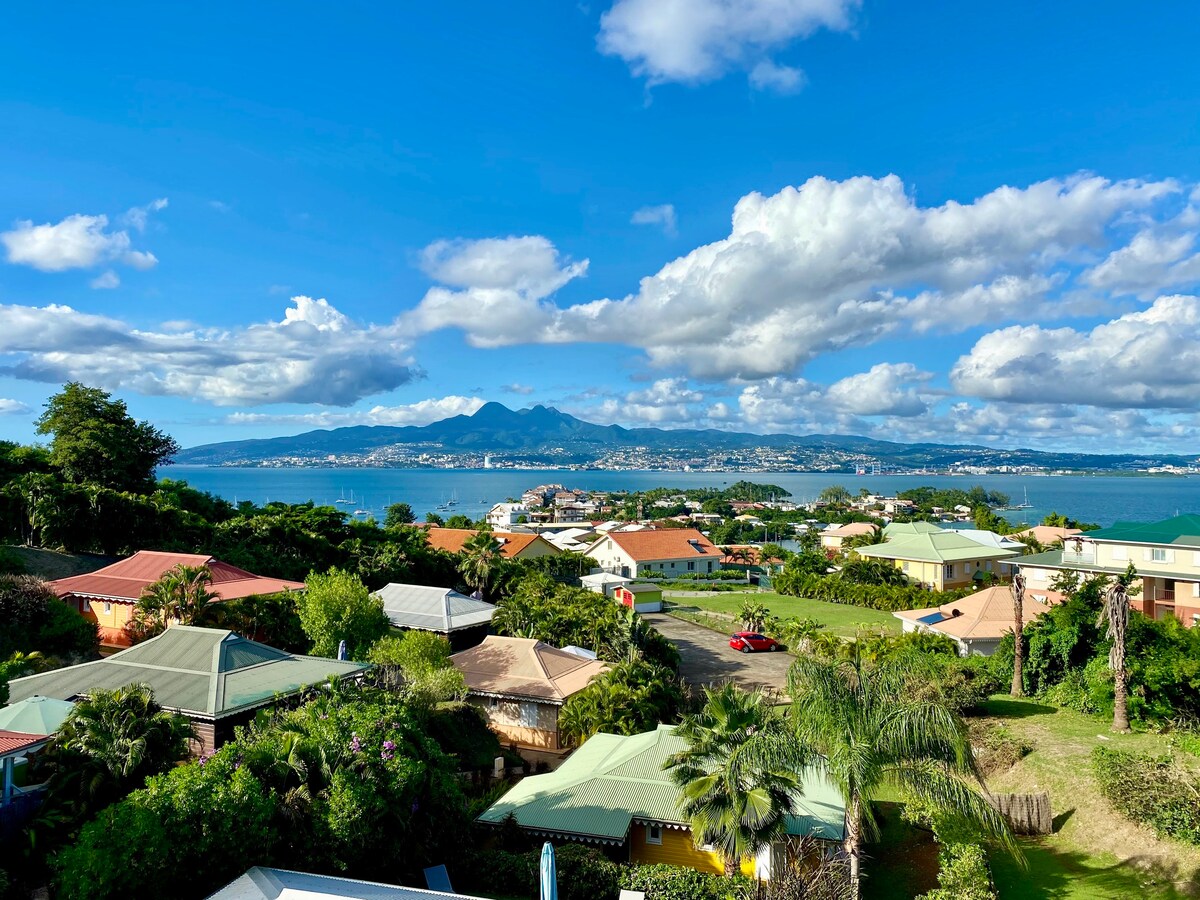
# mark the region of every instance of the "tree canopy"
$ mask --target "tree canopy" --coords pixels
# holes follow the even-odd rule
[[[303,629],[313,644],[312,655],[332,657],[337,655],[340,642],[346,641],[348,658],[365,661],[371,645],[388,632],[390,623],[379,597],[372,595],[357,575],[332,567],[326,574],[312,573],[306,580],[306,590],[297,597],[297,609]]]
[[[37,421],[37,433],[51,436],[50,462],[70,482],[96,485],[122,491],[149,492],[153,487],[155,469],[172,458],[180,448],[174,439],[146,422],[138,422],[130,416],[123,401],[113,399],[107,392],[71,381],[47,401],[45,411]]]

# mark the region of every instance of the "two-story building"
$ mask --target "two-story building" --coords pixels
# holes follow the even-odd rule
[[[946,530],[925,522],[893,523],[884,529],[884,543],[854,548],[860,557],[889,560],[907,576],[909,581],[936,590],[944,590],[973,586],[987,581],[989,575],[995,578],[1008,578],[1013,568],[1007,561],[1019,556],[1018,550],[982,543],[952,530]]]
[[[663,578],[691,573],[710,573],[719,570],[723,552],[698,530],[684,527],[633,532],[613,531],[603,536],[589,546],[585,555],[595,559],[602,571],[633,578],[646,577],[658,577]]]
[[[1173,615],[1188,627],[1200,625],[1200,515],[1186,514],[1156,523],[1118,522],[1108,528],[1079,533],[1065,538],[1064,548],[1019,558],[1019,567],[1026,580],[1027,592],[1039,599],[1057,599],[1051,586],[1056,576],[1066,569],[1086,574],[1121,575],[1132,562],[1139,576],[1141,592],[1130,598],[1131,606],[1158,620]]]
[[[531,511],[522,503],[512,503],[506,502],[495,504],[486,515],[486,520],[493,530],[505,531],[516,525],[528,523]]]

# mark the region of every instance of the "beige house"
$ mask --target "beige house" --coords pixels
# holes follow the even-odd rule
[[[685,528],[669,528],[657,530],[631,531],[611,531],[588,547],[586,555],[596,560],[601,571],[633,578],[646,577],[664,578],[690,573],[709,573],[719,570],[724,553],[698,530]]]
[[[1134,584],[1142,589],[1130,598],[1131,606],[1156,620],[1173,616],[1189,627],[1200,625],[1200,515],[1188,514],[1155,523],[1119,522],[1108,528],[1068,536],[1063,549],[1022,557],[1017,561],[1031,595],[1051,599],[1057,596],[1050,588],[1056,576],[1067,569],[1084,574],[1121,575],[1132,564],[1140,579]]]
[[[960,656],[981,655],[992,656],[1005,634],[1013,632],[1015,628],[1014,603],[1011,588],[1006,585],[988,588],[939,607],[898,611],[892,614],[901,621],[904,632],[928,632],[948,637],[958,645]],[[1022,609],[1023,623],[1027,624],[1049,608],[1049,604],[1035,599],[1027,592],[1024,597]]]
[[[526,748],[548,750],[563,749],[558,723],[559,711],[567,699],[587,686],[594,677],[607,669],[606,663],[553,647],[537,640],[489,635],[480,645],[451,656],[451,662],[463,673],[469,692],[468,699],[483,711],[491,728],[501,739]]]

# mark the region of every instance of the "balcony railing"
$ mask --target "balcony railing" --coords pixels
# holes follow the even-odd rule
[[[1094,565],[1096,561],[1096,555],[1095,548],[1086,546],[1079,550],[1076,550],[1069,545],[1064,550],[1062,560],[1065,565],[1077,564],[1082,565]]]

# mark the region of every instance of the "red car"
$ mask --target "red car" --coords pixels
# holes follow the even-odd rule
[[[751,632],[739,632],[732,635],[729,642],[729,646],[744,653],[748,653],[756,651],[767,651],[774,652],[780,649],[780,645],[773,639],[759,633]]]

